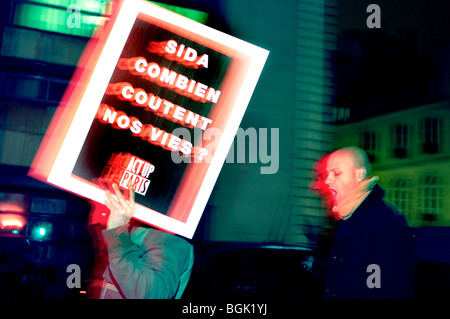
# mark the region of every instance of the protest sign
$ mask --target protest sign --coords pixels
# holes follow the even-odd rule
[[[105,200],[105,191],[114,182],[125,190],[130,180],[136,192],[136,219],[167,231],[191,238],[194,233],[240,123],[268,55],[268,51],[145,1],[125,0],[118,3],[115,14],[96,40],[89,44],[80,63],[80,67],[66,93],[30,170],[30,174],[69,191],[101,203]]]

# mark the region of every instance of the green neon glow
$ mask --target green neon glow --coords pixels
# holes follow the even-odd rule
[[[35,29],[77,36],[90,37],[97,27],[102,26],[108,19],[105,15],[108,10],[108,1],[94,0],[30,0],[23,3],[17,3],[15,7],[14,18],[14,24]],[[166,4],[157,2],[154,3],[169,10],[201,23],[206,23],[208,16],[206,12]]]
[[[53,227],[51,223],[47,222],[37,222],[33,227],[30,235],[30,239],[40,241],[49,240],[52,234]]]
[[[167,9],[171,11],[186,17],[203,24],[205,24],[208,18],[208,13],[197,10],[171,5],[153,1],[148,1],[150,2]]]
[[[66,10],[70,6],[76,6],[80,8],[80,10],[96,14],[105,14],[107,6],[108,0],[28,0],[29,2],[43,5],[48,6],[57,7]]]
[[[74,12],[70,10],[42,6],[35,4],[27,3],[17,4],[14,19],[14,24],[35,29],[71,35],[89,37],[91,36],[96,27],[102,25],[107,18],[99,16],[93,16],[81,13],[76,17]],[[78,25],[76,19],[79,19]]]

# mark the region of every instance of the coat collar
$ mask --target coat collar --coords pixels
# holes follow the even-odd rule
[[[333,248],[339,245],[342,241],[355,234],[358,229],[364,222],[369,215],[370,214],[366,208],[372,201],[383,199],[385,192],[378,184],[374,186],[371,192],[358,207],[354,212],[351,217],[346,220],[342,220],[338,222]]]

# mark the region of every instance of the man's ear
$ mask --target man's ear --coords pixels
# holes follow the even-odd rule
[[[358,168],[356,172],[357,181],[359,182],[363,181],[366,177],[367,171],[365,168]]]

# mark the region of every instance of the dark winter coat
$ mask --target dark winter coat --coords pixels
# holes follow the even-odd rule
[[[353,299],[390,298],[412,298],[414,255],[413,236],[403,215],[399,214],[383,200],[384,192],[377,184],[369,195],[354,212],[351,217],[338,223],[334,242],[331,251],[331,258],[325,290],[324,298],[349,298]]]

